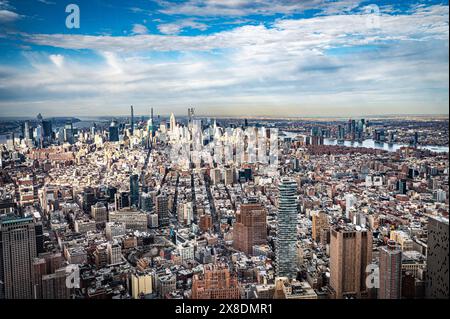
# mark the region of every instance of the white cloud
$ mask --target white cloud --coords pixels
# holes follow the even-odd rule
[[[291,47],[297,50],[321,50],[335,46],[362,45],[383,41],[406,40],[422,41],[433,38],[448,41],[448,6],[435,6],[425,11],[419,11],[411,15],[392,15],[385,14],[379,16],[379,28],[374,29],[369,27],[367,22],[371,15],[361,14],[325,16],[297,20],[291,19],[279,20],[274,24],[274,28],[268,28],[262,25],[253,26],[248,25],[210,35],[188,36],[141,35],[129,36],[91,36],[71,34],[30,34],[25,36],[25,40],[35,44],[70,49],[89,49],[101,51],[121,52],[132,51],[206,51],[214,49],[239,48],[243,46],[254,45],[260,46],[277,44],[281,47]],[[165,31],[178,31],[177,27]]]
[[[188,28],[195,29],[203,31],[205,31],[208,27],[206,24],[194,21],[190,19],[184,19],[186,20],[182,20],[169,23],[161,24],[158,25],[158,29],[161,33],[170,35],[179,34],[183,29]]]
[[[141,24],[134,24],[133,27],[132,32],[135,34],[147,34],[148,32],[148,31],[147,27]]]
[[[0,10],[0,23],[9,22],[14,21],[20,18],[20,15],[12,11],[6,10]]]
[[[7,23],[20,19],[22,16],[13,11],[15,11],[15,7],[14,7],[6,0],[0,0],[0,23]]]
[[[56,3],[56,2],[45,0],[39,0],[37,1],[47,5],[55,5]]]
[[[290,14],[302,12],[313,9],[321,11],[326,14],[334,14],[345,13],[357,7],[362,0],[281,0],[191,0],[184,2],[179,2],[160,0],[158,2],[161,7],[160,11],[165,14],[174,15],[199,16],[236,16],[261,15]]]
[[[33,69],[25,71],[0,67],[0,108],[13,105],[25,108],[32,101],[44,101],[50,106],[69,100],[76,112],[91,107],[99,114],[122,114],[124,105],[132,104],[144,108],[150,104],[166,109],[176,110],[195,104],[200,112],[207,109],[216,114],[230,115],[247,110],[255,114],[267,114],[271,110],[279,115],[338,114],[354,112],[361,115],[379,112],[419,113],[448,113],[448,7],[436,6],[426,9],[416,9],[412,15],[380,15],[380,29],[367,28],[365,15],[353,15],[320,16],[299,20],[289,19],[279,20],[270,28],[262,25],[241,27],[205,36],[181,36],[139,35],[124,37],[71,35],[27,35],[26,39],[32,43],[62,48],[95,50],[103,57],[103,63],[94,62],[88,63],[77,62],[65,63],[62,69],[49,68],[45,61],[30,55]],[[153,51],[181,51],[176,59],[163,52],[156,58],[151,55]]]
[[[54,64],[58,67],[61,68],[63,66],[64,60],[64,56],[59,54],[53,54],[49,56],[49,58],[52,62]]]

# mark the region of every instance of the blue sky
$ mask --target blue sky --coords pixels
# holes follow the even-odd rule
[[[146,114],[152,105],[159,114],[185,114],[188,106],[195,106],[197,114],[245,116],[356,116],[386,114],[448,114],[449,68],[448,46],[449,42],[448,1],[270,0],[188,0],[184,1],[156,0],[123,1],[90,0],[0,0],[0,116],[20,116],[41,113],[45,116],[66,115],[124,115],[132,103],[137,114]],[[76,3],[80,9],[80,29],[66,28],[66,5]]]

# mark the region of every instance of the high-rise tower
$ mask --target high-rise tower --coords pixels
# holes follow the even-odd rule
[[[0,299],[29,299],[33,298],[33,270],[32,266],[34,258],[37,256],[36,237],[36,230],[33,218],[29,217],[6,216],[0,219]]]
[[[130,206],[140,207],[139,206],[139,176],[136,174],[134,174],[130,176]]]
[[[132,104],[131,107],[131,112],[130,127],[130,132],[132,136],[134,132],[134,109]]]
[[[109,129],[109,141],[114,142],[118,142],[119,140],[119,127],[117,122],[114,118],[111,123]]]
[[[173,113],[171,113],[170,118],[170,130],[172,133],[175,129],[176,125],[176,121],[175,117]]]
[[[250,200],[246,203],[242,203],[239,212],[236,216],[236,221],[233,232],[233,247],[238,250],[250,255],[253,253],[253,245],[266,244],[267,237],[266,211],[261,203],[259,203],[255,200]]]
[[[380,249],[380,260],[379,264],[380,284],[379,293],[378,295],[379,299],[401,299],[401,288],[402,268],[401,270],[402,262],[402,252],[401,248],[397,245],[395,241],[389,240],[386,247],[385,246]]]
[[[350,224],[335,226],[331,231],[330,256],[330,284],[335,294],[335,299],[341,299],[347,297],[356,298],[360,298],[367,293],[366,280],[366,267],[371,263],[372,257],[372,233],[366,229]]]
[[[276,234],[275,249],[275,259],[276,273],[277,277],[286,277],[296,279],[296,274],[297,252],[296,246],[297,240],[297,205],[296,201],[297,189],[297,184],[293,179],[287,178],[283,178],[278,188],[279,192],[278,207],[278,225]]]
[[[427,276],[426,297],[432,299],[449,299],[449,220],[441,217],[430,217],[427,225],[428,235],[427,270]]]

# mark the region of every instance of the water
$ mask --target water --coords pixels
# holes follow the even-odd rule
[[[367,139],[361,142],[359,141],[351,141],[347,140],[343,142],[338,143],[338,139],[328,138],[324,138],[324,145],[340,145],[350,147],[360,147],[376,149],[384,150],[390,152],[394,152],[408,145],[402,144],[381,142],[377,142],[372,139]],[[422,145],[417,148],[422,149],[426,149],[438,153],[449,153],[449,146],[438,146],[426,145]],[[293,132],[282,132],[288,137],[292,138],[299,135],[304,136],[304,135]]]

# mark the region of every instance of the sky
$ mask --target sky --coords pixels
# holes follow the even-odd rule
[[[276,117],[319,116],[354,116],[396,114],[448,114],[449,94],[449,1],[305,0],[141,0],[133,1],[111,0],[0,0],[0,116],[74,116],[123,115],[128,113],[130,104],[134,106],[135,114],[146,115],[152,106],[157,114],[166,115],[172,113],[186,115],[188,107],[194,107],[197,115],[220,116],[269,116]],[[71,3],[79,7],[79,28],[68,28],[65,21],[73,15],[65,9]]]

